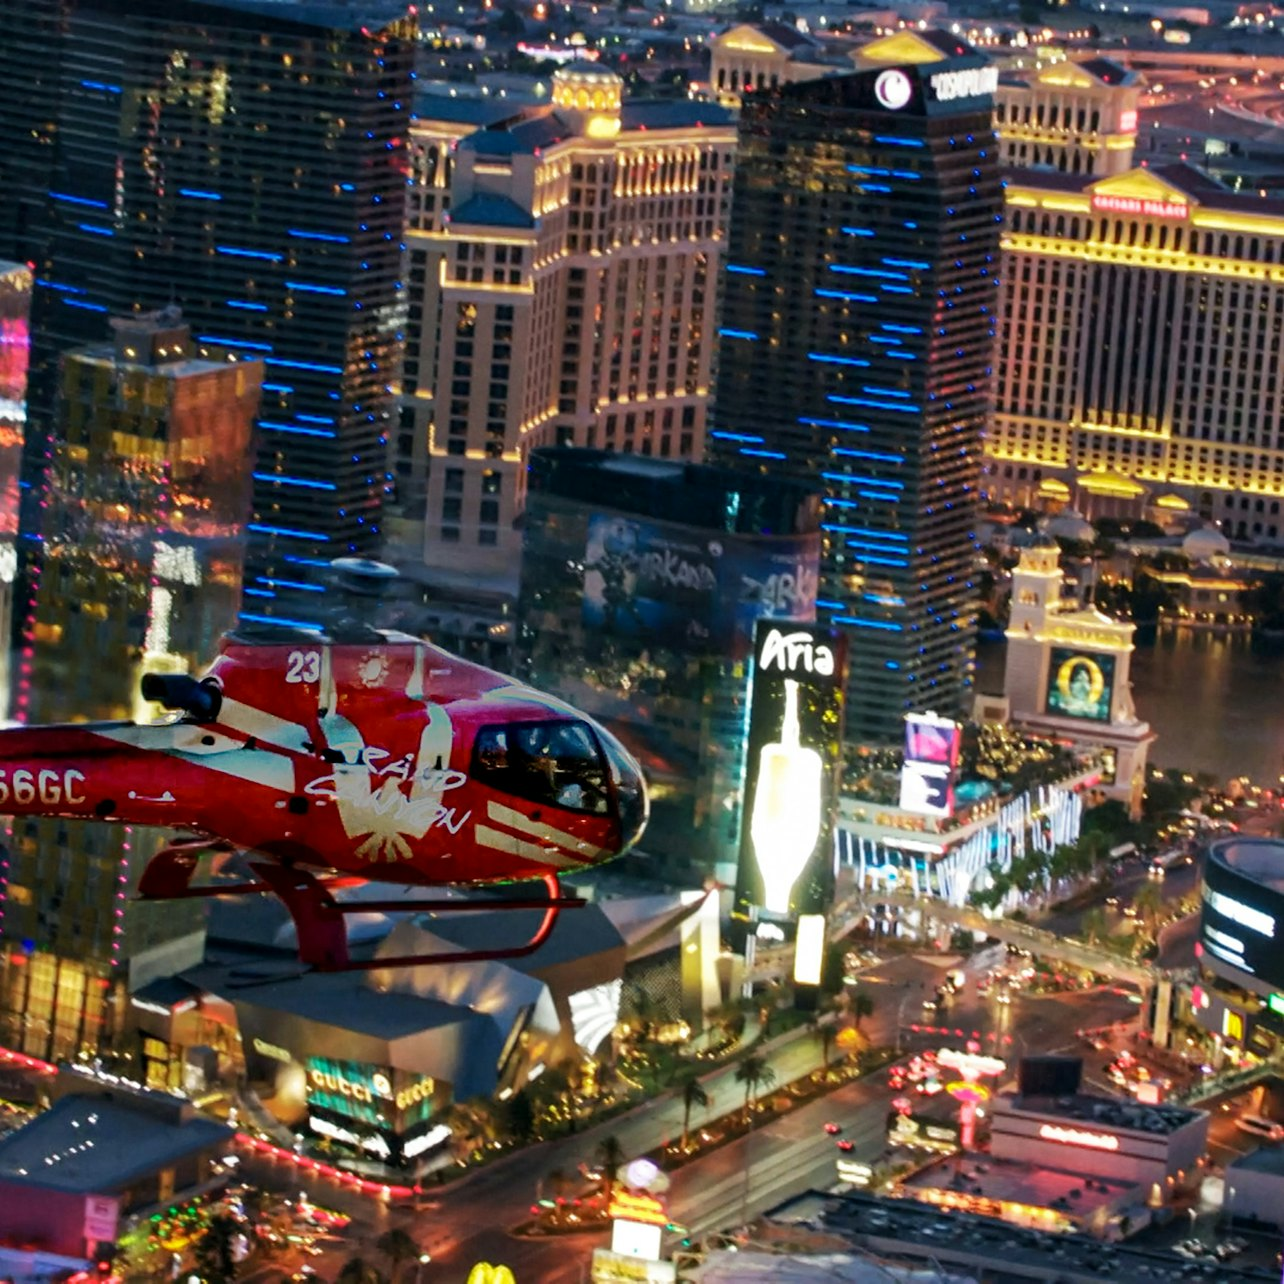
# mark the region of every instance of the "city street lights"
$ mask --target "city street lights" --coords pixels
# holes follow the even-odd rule
[[[418,1256],[415,1277],[415,1284],[420,1284],[421,1274],[423,1266],[431,1262],[431,1255],[427,1252],[423,1252]]]

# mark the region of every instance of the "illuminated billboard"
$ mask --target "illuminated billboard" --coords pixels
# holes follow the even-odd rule
[[[749,918],[754,907],[779,916],[823,912],[832,892],[832,832],[843,726],[846,639],[824,627],[766,618],[758,621],[755,636],[736,911]]]
[[[1110,722],[1115,672],[1115,657],[1109,654],[1059,646],[1051,648],[1045,712],[1055,715],[1102,722]]]
[[[805,619],[813,618],[818,571],[818,537],[809,534],[791,537],[735,536],[610,511],[588,514],[583,559],[583,623],[594,632],[687,648],[704,648],[741,655],[748,653],[755,618],[765,614]]]
[[[894,1111],[888,1114],[887,1127],[887,1141],[889,1145],[914,1147],[953,1152],[959,1148],[961,1131],[959,1123],[911,1113],[905,1114]]]
[[[1278,841],[1237,838],[1212,845],[1206,858],[1202,890],[1200,941],[1206,960],[1219,961],[1275,987],[1284,988],[1284,874],[1284,849]]]
[[[906,715],[906,734],[904,756],[900,782],[900,808],[920,814],[942,816],[952,815],[954,807],[953,786],[961,741],[961,729],[958,723],[931,713]]]
[[[339,1145],[392,1164],[407,1161],[444,1138],[449,1131],[438,1127],[433,1117],[439,1094],[435,1080],[396,1070],[314,1055],[306,1060],[308,1130]]]

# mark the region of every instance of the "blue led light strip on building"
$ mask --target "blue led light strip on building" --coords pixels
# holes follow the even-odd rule
[[[878,269],[857,267],[833,264],[829,266],[829,271],[839,274],[860,276],[893,280],[904,280],[906,275],[902,272],[895,272]]]
[[[283,588],[311,592],[327,592],[327,586],[303,582],[261,576],[257,578],[257,582],[276,588]]]
[[[186,198],[209,201],[218,202],[223,199],[220,194],[196,189],[179,189],[179,195]]]
[[[337,435],[335,431],[289,424],[283,424],[259,419],[258,426],[263,430],[293,435],[297,435],[325,439],[334,439]]]
[[[837,528],[846,532],[887,543],[908,545],[909,536],[894,532],[881,531],[870,528],[855,526],[844,526]],[[888,551],[901,551],[899,550],[884,550]]]
[[[741,434],[723,431],[713,431],[709,435],[714,438],[749,443],[762,443],[764,439],[759,435],[751,435]]]
[[[904,455],[839,447],[833,447],[832,454],[839,456],[865,459],[878,462],[886,462],[900,464],[904,463]]]
[[[871,229],[845,226],[840,229],[844,235],[866,238],[872,238],[876,236],[875,230]]]
[[[308,489],[333,491],[338,488],[334,483],[263,472],[254,472],[252,475],[255,480]]]
[[[299,239],[346,244],[350,243],[350,238],[342,235],[314,232],[297,229],[288,229],[288,235]]]
[[[838,404],[854,405],[905,413],[918,413],[920,409],[917,405],[875,401],[867,398],[857,398],[841,396],[836,394],[829,394],[826,400]]]
[[[884,136],[874,135],[874,142],[884,145],[923,148],[926,144],[921,140],[896,136]]]
[[[923,334],[922,328],[915,326],[885,322],[880,324],[881,329],[891,332],[906,334]]]
[[[817,297],[837,299],[842,301],[859,302],[874,304],[879,302],[877,297],[863,294],[843,292],[834,290],[816,289],[814,292]]]
[[[285,283],[286,287],[297,292],[311,293],[329,295],[346,296],[347,292],[344,288],[317,285],[287,280]]]
[[[832,622],[860,627],[889,631],[903,631],[903,626],[897,623],[864,619],[852,616],[834,616]]]
[[[869,425],[847,421],[809,417],[800,417],[798,422],[806,426],[817,427],[827,427],[841,430],[868,433],[871,429]]]
[[[276,263],[283,262],[283,256],[273,252],[265,252],[243,249],[235,247],[219,245],[216,249],[217,253],[228,256],[248,258]]]
[[[752,341],[757,341],[759,337],[755,332],[722,328],[718,330],[719,336],[728,338]]]
[[[871,485],[878,488],[891,489],[904,489],[905,483],[896,481],[884,480],[858,474],[822,472],[821,475],[823,479],[854,485],[858,484]]]
[[[932,264],[922,261],[898,259],[883,257],[882,262],[887,265],[894,267],[902,267],[917,270],[931,270]]]
[[[213,335],[197,335],[198,342],[207,343],[237,349],[244,349],[265,352],[273,352],[273,345],[232,338]]]
[[[99,313],[105,313],[109,310],[105,306],[72,298],[64,298],[63,302],[66,306],[83,310]]]
[[[95,90],[112,94],[122,94],[122,87],[117,85],[90,80],[81,80],[81,86],[91,90]]]
[[[285,528],[257,523],[247,523],[247,529],[261,533],[285,537],[312,540],[320,542],[329,542],[329,536],[324,533],[289,528]]]
[[[725,271],[729,273],[755,276],[760,277],[766,276],[766,271],[763,269],[734,264],[726,264]]]
[[[764,457],[784,460],[788,458],[786,454],[781,452],[745,447],[741,447],[739,451],[740,455]]]
[[[340,374],[344,373],[342,367],[329,365],[273,358],[269,358],[266,362],[268,366],[317,371],[325,373]]]
[[[77,225],[81,231],[95,235],[110,237],[114,236],[114,230],[110,228],[105,228],[83,223]]]
[[[239,300],[226,300],[226,306],[233,309],[260,312],[267,312],[267,305],[263,304]]]
[[[240,612],[238,617],[243,621],[303,629],[323,633],[322,625],[314,622],[298,620]],[[251,593],[256,596],[274,596],[254,590],[246,589],[245,593]]]
[[[282,558],[283,561],[293,564],[304,565],[321,568],[328,568],[332,565],[329,561],[296,555],[285,554]]]
[[[808,352],[808,359],[815,362],[860,367],[869,367],[869,360]]]
[[[72,204],[90,208],[106,210],[108,206],[106,202],[88,198],[79,197],[63,193],[50,191],[49,195],[52,199],[58,202]]]

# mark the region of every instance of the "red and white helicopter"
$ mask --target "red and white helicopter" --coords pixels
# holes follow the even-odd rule
[[[529,954],[547,939],[560,908],[583,902],[560,894],[558,874],[599,864],[629,850],[645,828],[649,803],[640,767],[609,732],[561,701],[414,637],[347,620],[322,632],[284,627],[229,633],[205,676],[147,674],[142,694],[175,712],[168,720],[38,726],[0,731],[0,815],[67,817],[171,828],[191,834],[158,850],[141,877],[137,893],[146,899],[273,892],[296,923],[301,963],[320,970],[378,968]],[[478,910],[476,900],[339,901],[331,892],[366,881],[433,886],[501,884],[537,878],[544,880],[546,896],[487,900],[484,909],[544,909],[538,931],[523,945],[464,953],[353,961],[347,952],[345,913]],[[212,847],[250,852],[254,882],[192,886],[200,854]]]

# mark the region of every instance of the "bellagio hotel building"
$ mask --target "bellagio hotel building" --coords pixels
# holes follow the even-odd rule
[[[1102,59],[1081,65],[1061,63],[1021,84],[1010,78],[999,88],[997,121],[1010,166],[1037,159],[1041,168],[1012,168],[1008,175],[996,413],[987,446],[986,489],[991,497],[1034,508],[1073,506],[1086,515],[1181,516],[1216,521],[1230,538],[1266,543],[1284,541],[1284,393],[1279,364],[1284,315],[1284,203],[1234,194],[1189,165],[1134,168],[1130,144],[1137,127],[1136,78]]]
[[[408,244],[410,289],[401,432],[394,455],[399,489],[413,511],[401,521],[398,557],[438,570],[502,576],[518,563],[527,455],[534,447],[566,444],[702,460],[715,334],[714,308],[735,144],[734,117],[711,103],[622,101],[620,77],[591,63],[574,63],[554,73],[550,104],[536,109],[436,98],[419,102],[411,136],[414,167]]]

